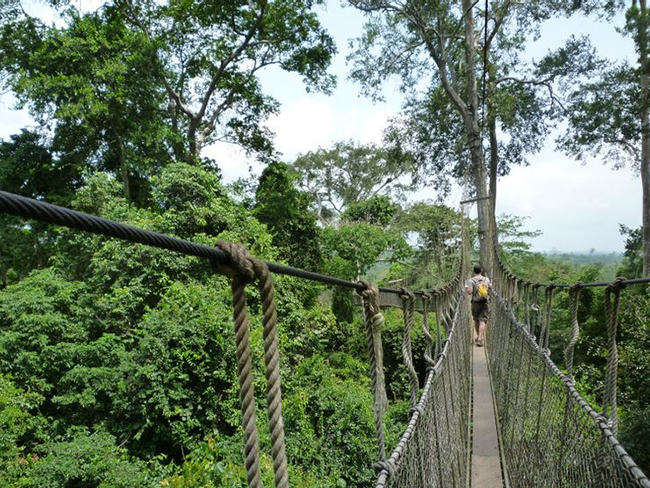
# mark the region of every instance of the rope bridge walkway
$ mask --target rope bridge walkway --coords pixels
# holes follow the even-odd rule
[[[275,487],[289,487],[288,470],[281,405],[281,385],[276,313],[272,272],[355,289],[360,296],[364,312],[377,444],[376,487],[468,487],[472,479],[472,428],[473,374],[473,350],[468,298],[463,283],[469,272],[468,252],[463,242],[460,263],[453,279],[442,287],[414,292],[407,289],[380,288],[372,283],[349,281],[260,260],[249,255],[242,246],[219,241],[215,248],[201,245],[0,191],[0,212],[209,259],[212,269],[231,278],[233,309],[247,479],[249,487],[261,487],[260,455],[254,398],[246,291],[247,285],[256,285],[262,298],[264,353],[269,424]],[[500,429],[502,477],[510,486],[592,487],[650,487],[650,482],[615,438],[617,431],[616,378],[617,358],[616,337],[620,291],[625,284],[649,283],[650,280],[619,280],[609,284],[545,285],[544,307],[539,313],[540,284],[520,280],[509,273],[496,257],[487,342],[489,380],[484,385],[492,384],[497,423]],[[606,285],[606,309],[608,322],[609,346],[605,412],[597,414],[577,392],[572,379],[573,349],[578,339],[577,298],[581,287]],[[384,375],[382,329],[384,323],[383,308],[401,306],[404,323],[402,355],[408,373],[410,392],[409,424],[394,449],[389,453],[384,434],[387,401]],[[567,349],[568,374],[562,373],[549,357],[548,344],[551,309],[555,289],[568,288],[572,306],[572,338]],[[417,312],[422,315],[421,325],[425,340],[426,375],[422,389],[414,364],[411,337]]]

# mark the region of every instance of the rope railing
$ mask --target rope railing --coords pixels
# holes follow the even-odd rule
[[[528,326],[517,319],[506,299],[497,290],[493,295],[488,332],[487,349],[503,444],[503,453],[511,487],[543,486],[564,487],[639,487],[650,488],[650,482],[616,438],[615,429],[609,419],[598,413],[579,394],[570,375],[564,374],[552,361],[548,351],[529,330]]]
[[[627,285],[650,284],[649,278],[627,280],[622,277],[605,283],[544,284],[522,279],[510,272],[497,255],[493,272],[495,307],[491,310],[488,347],[490,369],[505,447],[505,461],[512,486],[532,486],[543,481],[549,486],[637,486],[650,487],[650,482],[618,442],[617,384],[618,352],[616,339],[621,290]],[[574,386],[574,351],[580,335],[578,312],[580,289],[605,287],[604,305],[607,334],[607,365],[604,380],[603,413],[599,414],[581,398]],[[551,330],[554,295],[560,291],[568,291],[571,322],[571,336],[564,351],[567,374],[562,373],[550,357],[549,341]],[[526,369],[524,385],[521,380],[521,369]],[[521,305],[529,313],[520,314]],[[542,289],[543,303],[539,302]]]
[[[471,421],[469,408],[471,392],[471,332],[469,326],[467,296],[459,283],[456,289],[438,297],[439,309],[436,320],[441,322],[443,316],[451,318],[444,343],[434,365],[429,367],[418,402],[411,410],[411,417],[404,433],[389,458],[377,464],[379,471],[375,488],[394,487],[424,487],[465,486],[470,482],[467,462],[470,445],[469,425]]]
[[[14,194],[0,190],[0,212],[25,218],[37,220],[46,223],[120,239],[153,247],[169,250],[190,256],[208,258],[218,263],[228,264],[230,257],[221,249],[199,244],[103,218]],[[360,291],[365,289],[362,283],[342,279],[335,277],[271,262],[263,261],[271,272],[320,282],[325,284],[350,288]],[[379,287],[380,292],[386,294],[401,295],[401,289]],[[415,294],[421,296],[422,292],[418,290]]]
[[[466,273],[467,259],[461,258],[454,278],[447,284],[430,290],[412,291],[405,289],[381,288],[372,283],[350,281],[322,274],[265,261],[252,256],[241,245],[219,241],[214,248],[5,192],[0,191],[0,212],[184,254],[208,259],[214,271],[230,278],[232,295],[237,367],[239,381],[247,483],[249,487],[260,488],[262,484],[258,427],[256,419],[252,356],[250,342],[250,324],[246,300],[246,285],[256,284],[262,300],[262,317],[268,416],[275,487],[289,487],[288,469],[281,404],[281,385],[276,311],[272,272],[354,289],[361,295],[364,312],[378,452],[378,486],[446,486],[449,479],[455,480],[453,485],[466,478],[465,460],[469,449],[469,414],[453,405],[469,405],[469,333],[465,295],[461,290],[461,278]],[[381,308],[402,305],[404,324],[402,349],[403,359],[408,371],[410,394],[409,425],[393,453],[388,457],[384,428],[384,417],[388,403],[383,366],[382,330],[384,319]],[[414,327],[416,311],[423,313],[422,326],[426,342],[424,356],[427,370],[424,388],[420,394],[419,377],[413,363],[411,337]],[[435,310],[436,344],[429,329],[429,314],[432,306]],[[453,464],[444,461],[451,453]]]

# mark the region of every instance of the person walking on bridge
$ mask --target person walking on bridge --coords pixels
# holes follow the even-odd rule
[[[467,294],[472,297],[471,302],[472,315],[477,336],[475,344],[479,347],[483,346],[485,330],[486,330],[489,310],[488,306],[489,296],[489,289],[491,285],[490,279],[483,275],[483,268],[478,264],[473,267],[474,276],[467,281],[466,286]]]

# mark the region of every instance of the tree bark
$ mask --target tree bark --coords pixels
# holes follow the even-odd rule
[[[496,115],[494,112],[494,106],[490,103],[488,97],[487,108],[487,119],[489,135],[490,147],[489,180],[489,190],[491,207],[490,222],[492,226],[492,232],[496,242],[498,242],[496,215],[497,184],[498,174],[498,141],[496,125]],[[490,86],[490,90],[494,87]],[[498,252],[497,248],[494,252]]]
[[[642,205],[643,243],[643,277],[650,277],[650,103],[648,65],[648,49],[647,0],[640,0],[640,13],[638,27],[639,57],[641,76],[640,75],[641,95],[642,148],[641,157]]]
[[[476,48],[473,8],[474,2],[470,0],[463,0],[463,11],[468,13],[464,16],[467,100],[468,110],[464,119],[470,152],[472,175],[478,199],[477,203],[478,217],[478,235],[480,247],[481,265],[487,270],[488,274],[493,274],[492,267],[494,248],[494,237],[491,231],[492,227],[490,223],[493,212],[493,204],[486,198],[488,194],[486,172],[478,114],[478,94],[475,68]]]
[[[127,201],[131,201],[131,194],[129,174],[128,168],[125,157],[124,152],[123,142],[121,136],[116,133],[116,147],[118,160],[121,176],[123,187],[124,195]]]

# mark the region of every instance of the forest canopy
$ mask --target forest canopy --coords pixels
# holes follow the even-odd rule
[[[328,70],[338,49],[317,15],[323,1],[281,0],[164,2],[109,0],[92,12],[77,8],[75,2],[51,1],[62,21],[51,25],[26,13],[17,0],[0,4],[0,82],[30,114],[35,123],[0,141],[0,189],[209,246],[220,240],[243,244],[254,257],[354,281],[369,280],[384,286],[430,289],[448,282],[458,270],[463,212],[439,201],[413,201],[412,191],[424,183],[445,190],[454,181],[469,181],[470,194],[496,194],[497,179],[538,151],[554,123],[568,120],[572,137],[559,140],[562,149],[576,156],[639,143],[639,66],[608,66],[579,38],[526,69],[545,82],[519,78],[520,40],[534,35],[541,21],[579,9],[591,15],[611,15],[623,2],[607,2],[613,11],[599,8],[598,2],[534,2],[518,11],[507,1],[493,1],[485,78],[478,77],[482,51],[467,56],[460,36],[431,40],[427,23],[441,22],[442,34],[475,32],[454,2],[438,2],[438,19],[423,11],[395,10],[373,2],[350,2],[369,16],[363,37],[352,42],[351,69],[363,92],[371,96],[391,76],[398,76],[407,97],[402,114],[391,122],[381,144],[340,141],[282,161],[266,121],[280,109],[259,78],[268,66],[298,75],[307,90],[330,94],[337,80]],[[230,283],[203,260],[2,214],[0,224],[0,487],[245,487],[246,475]],[[352,291],[278,274],[275,278],[286,444],[292,485],[303,487],[368,487],[375,479],[375,424],[363,310]],[[467,222],[472,261],[485,257],[485,231],[497,232],[502,262],[521,277],[542,282],[598,281],[644,275],[647,228],[620,227],[627,241],[619,256],[545,254],[534,251],[530,241],[538,235],[520,215],[496,215],[496,207],[487,204],[478,220]],[[648,290],[634,289],[620,318],[620,438],[642,468],[649,469],[650,342]],[[603,291],[586,289],[580,298],[584,336],[576,348],[576,381],[581,392],[597,407],[602,400],[606,348]],[[386,439],[389,450],[397,444],[409,418],[408,371],[402,360],[403,318],[399,310],[385,310]],[[265,414],[264,351],[260,293],[249,291],[252,354],[264,484],[272,485],[271,441]],[[218,141],[235,144],[263,163],[263,171],[249,180],[247,190],[222,178],[223,163],[205,157],[205,149]],[[569,328],[568,301],[561,299],[550,330],[553,358],[562,368]],[[626,107],[619,119],[592,132],[590,116],[609,102]],[[427,374],[423,332],[418,326],[411,336],[419,383]],[[640,26],[648,14],[629,10],[628,32],[642,45]],[[637,150],[624,150],[619,164],[636,164]],[[448,65],[440,71],[439,48],[447,46]],[[483,172],[474,176],[471,162],[480,156]],[[559,106],[568,99],[573,116],[567,119]],[[572,90],[573,62],[582,70]],[[472,76],[460,73],[471,60]],[[622,137],[612,142],[610,126]],[[409,90],[423,81],[423,93]],[[412,17],[425,23],[415,29]]]

